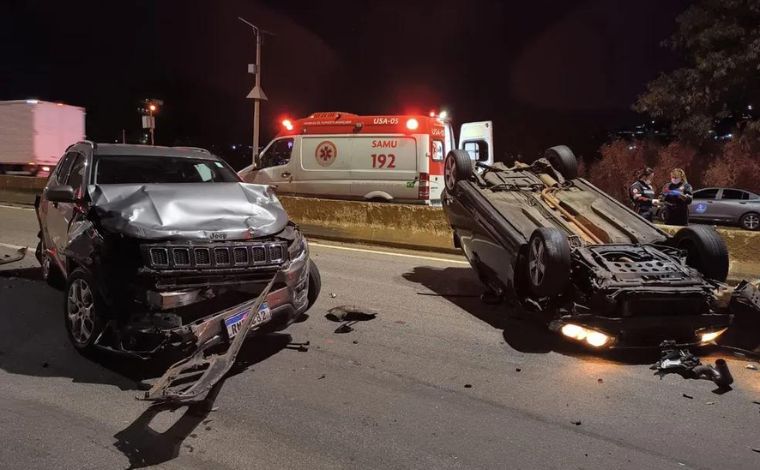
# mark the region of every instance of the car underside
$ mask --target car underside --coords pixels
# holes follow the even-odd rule
[[[688,345],[712,340],[730,324],[733,295],[724,284],[728,269],[728,255],[724,242],[712,229],[705,227],[686,227],[672,237],[577,175],[575,158],[566,146],[551,148],[544,157],[529,165],[518,162],[514,166],[474,164],[465,151],[453,151],[447,157],[445,165],[446,188],[444,196],[444,211],[454,231],[455,245],[461,248],[491,295],[513,297],[555,331],[595,347],[651,347],[667,339]]]

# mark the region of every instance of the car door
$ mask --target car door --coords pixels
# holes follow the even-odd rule
[[[691,220],[710,221],[718,221],[719,206],[716,203],[720,192],[720,188],[706,188],[694,192],[692,203],[689,207],[689,216]]]
[[[473,160],[489,164],[493,164],[494,160],[493,137],[493,126],[492,121],[482,121],[478,122],[463,123],[460,129],[459,144],[459,148],[467,151]]]
[[[71,166],[77,155],[77,152],[67,152],[61,159],[54,172],[51,176],[41,198],[39,210],[39,216],[41,223],[41,229],[45,247],[55,252],[56,243],[60,243],[61,235],[65,232],[65,225],[61,218],[61,214],[59,210],[59,204],[48,201],[46,197],[46,192],[48,188],[64,184],[68,176]]]
[[[254,170],[245,173],[243,169],[240,173],[245,181],[250,183],[271,185],[277,193],[287,193],[292,192],[292,186],[293,176],[292,165],[296,163],[292,158],[293,154],[293,149],[295,140],[291,137],[275,139],[263,150],[259,157],[259,166]]]
[[[73,218],[76,205],[75,203],[60,203],[48,202],[48,230],[51,242],[50,248],[54,250],[54,256],[60,266],[65,266],[65,259],[63,254],[68,242],[68,231]],[[72,152],[73,156],[68,170],[62,180],[58,180],[58,184],[71,186],[74,190],[75,199],[80,199],[83,197],[86,177],[87,173],[87,161],[83,154],[76,152]]]
[[[734,223],[738,222],[742,215],[750,211],[749,202],[751,194],[749,192],[741,190],[725,188],[722,192],[719,207],[724,220],[728,222]]]

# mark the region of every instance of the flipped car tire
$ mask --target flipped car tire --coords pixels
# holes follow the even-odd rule
[[[553,168],[559,172],[565,179],[573,179],[578,177],[578,164],[577,159],[571,149],[564,145],[560,145],[549,148],[545,151],[544,156],[551,164]]]
[[[468,152],[460,149],[456,149],[450,151],[447,155],[444,165],[444,178],[445,186],[448,192],[453,192],[457,182],[463,180],[469,180],[473,174],[473,164]]]
[[[527,276],[530,287],[534,294],[543,297],[550,297],[563,293],[569,283],[571,266],[571,257],[569,241],[565,233],[554,227],[540,227],[535,230],[529,239],[527,258]]]
[[[741,227],[745,229],[754,231],[760,229],[760,214],[753,212],[745,214],[740,218],[740,223]]]
[[[686,263],[700,272],[707,278],[721,282],[726,281],[729,265],[729,259],[728,250],[725,242],[715,230],[707,226],[695,225],[682,228],[675,234],[674,241],[676,247],[686,251],[687,255]]]
[[[95,348],[95,342],[102,332],[104,325],[102,314],[102,310],[104,303],[97,292],[97,288],[93,277],[85,270],[77,268],[69,275],[66,285],[66,294],[64,300],[64,318],[66,330],[71,343],[80,353],[87,354],[92,353]]]
[[[308,293],[307,297],[308,301],[307,311],[315,303],[318,297],[321,290],[321,276],[319,271],[316,265],[313,261],[309,260],[309,276]]]

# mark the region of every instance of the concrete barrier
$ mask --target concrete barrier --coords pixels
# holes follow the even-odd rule
[[[428,206],[319,199],[282,196],[281,201],[291,218],[300,225],[307,235],[320,238],[351,242],[360,242],[406,248],[448,252],[458,252],[453,248],[452,234],[442,210]],[[730,228],[716,228],[726,242],[731,256],[730,275],[731,279],[754,278],[760,277],[760,233]],[[45,181],[37,178],[6,176],[0,176],[0,202],[20,204],[32,204],[35,196],[45,186]],[[661,226],[670,233],[675,233],[679,227]]]

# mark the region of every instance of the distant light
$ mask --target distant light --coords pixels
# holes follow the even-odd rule
[[[726,135],[727,136],[725,137],[730,139],[734,136],[732,135],[734,134],[730,133]]]
[[[448,115],[447,111],[443,110],[439,113],[439,119],[444,120],[448,117]]]
[[[289,131],[292,131],[294,128],[292,121],[289,119],[284,119],[282,122],[283,127]]]
[[[155,104],[150,104],[149,107],[150,111],[156,111],[157,108]]]
[[[237,146],[233,144],[232,147],[231,145],[232,150],[236,150]]]
[[[418,121],[414,118],[411,118],[407,120],[406,125],[407,129],[411,130],[415,130],[417,129],[419,125]]]
[[[753,107],[750,103],[748,106],[747,104],[747,109],[750,110],[754,109],[753,108]]]
[[[435,117],[436,114],[434,110],[433,112],[432,109],[429,114],[430,117]]]
[[[58,106],[63,106],[63,103],[59,103],[61,102],[55,104]]]
[[[27,99],[26,102],[28,104],[38,104],[39,102],[39,100],[35,99]]]
[[[655,120],[651,120],[651,123],[654,124],[655,122]]]
[[[48,166],[42,166],[41,169],[44,172],[48,172],[52,169]]]

